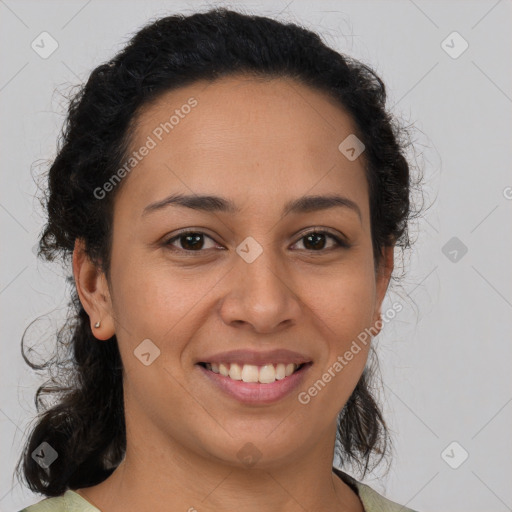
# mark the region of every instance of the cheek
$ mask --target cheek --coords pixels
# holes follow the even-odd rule
[[[322,283],[321,289],[317,289],[315,293],[309,294],[308,304],[315,311],[316,331],[326,345],[326,351],[319,366],[304,390],[312,401],[316,400],[316,406],[330,411],[333,417],[339,412],[357,384],[366,364],[372,338],[368,333],[372,324],[375,302],[375,281],[371,268],[357,268],[353,267],[350,272],[342,273]]]
[[[128,331],[138,336],[161,335],[191,310],[194,304],[199,300],[201,292],[204,296],[204,288],[208,283],[198,283],[191,273],[188,279],[170,265],[152,263],[146,258],[127,255],[123,260],[119,259],[116,267],[113,266],[112,280],[115,284],[114,291],[115,313],[119,322],[126,326]]]
[[[195,331],[208,320],[207,316],[211,313],[211,302],[215,287],[226,273],[226,270],[198,271],[179,269],[164,260],[152,264],[147,256],[138,258],[131,254],[118,259],[112,273],[114,304],[114,312],[116,319],[116,332],[122,357],[127,367],[140,364],[134,356],[134,352],[143,340],[150,339],[160,352],[154,367],[172,368],[173,373],[182,371],[179,368],[187,347],[188,341]]]
[[[335,335],[343,334],[342,338],[354,333],[354,329],[364,329],[372,321],[375,304],[375,296],[376,290],[375,277],[370,267],[352,265],[331,275],[313,279],[309,277],[303,282],[302,289],[306,291],[303,296],[304,301]]]

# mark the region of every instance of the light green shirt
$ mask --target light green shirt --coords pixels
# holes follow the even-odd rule
[[[407,508],[389,500],[384,497],[365,484],[358,482],[348,475],[333,467],[336,474],[348,485],[354,490],[359,497],[363,505],[365,512],[416,512],[411,509]],[[47,498],[23,509],[19,512],[102,512],[86,500],[81,496],[72,490],[68,490],[62,495],[57,497]]]

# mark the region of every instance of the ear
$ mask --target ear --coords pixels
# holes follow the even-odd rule
[[[376,324],[381,318],[381,306],[386,293],[394,266],[394,245],[392,246],[385,246],[382,251],[382,257],[376,273],[376,306],[373,321],[373,329],[377,331],[377,335],[382,328],[382,322],[379,322],[380,328]]]
[[[106,340],[111,338],[115,333],[115,329],[111,299],[110,293],[105,275],[90,259],[85,250],[84,240],[76,238],[73,254],[73,272],[78,294],[81,302],[90,319],[91,330],[94,336],[100,340]],[[95,328],[94,324],[99,321],[101,327]]]

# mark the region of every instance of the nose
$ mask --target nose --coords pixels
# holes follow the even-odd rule
[[[229,288],[223,301],[220,312],[224,322],[228,325],[244,328],[259,333],[275,333],[295,325],[304,313],[300,296],[300,291],[294,283],[290,273],[270,254],[270,250],[266,249],[257,259],[249,263],[242,258],[236,258],[235,267],[231,273]]]

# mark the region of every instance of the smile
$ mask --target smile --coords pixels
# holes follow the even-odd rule
[[[246,405],[270,404],[282,399],[300,386],[303,381],[308,370],[312,366],[311,362],[301,364],[289,363],[266,364],[261,366],[237,363],[208,363],[202,362],[195,365],[214,387],[212,388]]]
[[[288,363],[268,364],[260,366],[250,364],[224,363],[203,363],[205,368],[230,379],[250,383],[254,383],[258,382],[262,384],[268,384],[285,378],[290,376],[302,366],[294,363]]]

